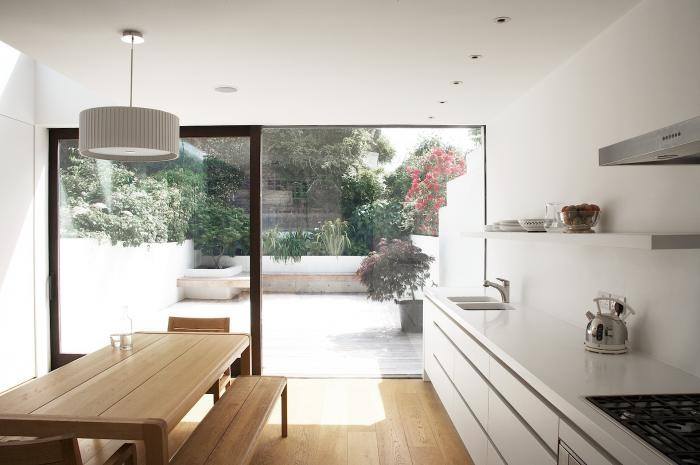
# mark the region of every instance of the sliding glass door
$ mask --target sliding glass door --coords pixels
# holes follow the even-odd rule
[[[259,256],[258,233],[256,194],[253,189],[258,157],[251,155],[251,140],[259,141],[259,132],[247,127],[208,127],[204,128],[182,128],[179,159],[173,161],[153,163],[128,163],[97,160],[81,156],[77,150],[77,130],[52,131],[51,267],[53,287],[52,304],[52,367],[59,366],[83,354],[96,350],[108,343],[110,334],[132,327],[134,331],[165,331],[169,316],[205,317],[224,316],[231,318],[231,331],[255,333],[260,320],[252,314],[259,314],[259,268],[252,256]]]

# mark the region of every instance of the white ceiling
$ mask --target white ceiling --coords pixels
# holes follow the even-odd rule
[[[480,124],[504,108],[634,5],[638,0],[265,0],[250,1],[226,0],[2,0],[0,7],[0,39],[102,95],[128,105],[128,46],[119,41],[122,28],[141,28],[147,42],[136,49],[134,105],[162,108],[180,115],[183,124]],[[226,83],[241,89],[235,94],[217,94],[213,88]],[[491,19],[502,14],[514,18],[506,25],[494,24]],[[483,54],[483,59],[472,63],[468,54]],[[461,87],[449,84],[453,80],[465,81]]]

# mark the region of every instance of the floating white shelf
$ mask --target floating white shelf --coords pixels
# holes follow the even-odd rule
[[[615,233],[572,234],[537,232],[463,232],[462,237],[511,240],[562,244],[569,245],[625,248],[651,250],[665,250],[700,249],[700,234]]]

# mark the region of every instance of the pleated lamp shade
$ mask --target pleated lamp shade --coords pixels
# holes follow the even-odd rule
[[[168,112],[154,109],[135,107],[114,106],[93,108],[81,111],[79,118],[79,151],[82,155],[98,159],[134,162],[148,162],[174,160],[179,156],[179,118]]]

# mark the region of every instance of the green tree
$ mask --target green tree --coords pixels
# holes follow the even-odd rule
[[[215,268],[221,268],[221,260],[224,255],[235,256],[239,251],[248,249],[249,233],[249,215],[242,209],[231,206],[217,199],[207,198],[198,209],[194,223],[194,246],[204,254],[213,256]]]
[[[344,219],[350,219],[354,211],[361,205],[370,204],[378,199],[382,196],[384,189],[384,182],[380,174],[375,170],[371,170],[364,168],[351,170],[342,177],[341,184],[341,212]]]
[[[349,232],[354,254],[364,255],[375,249],[377,245],[381,240],[403,239],[409,236],[412,226],[410,220],[405,214],[405,210],[400,202],[394,200],[390,201],[381,199],[369,204],[363,205],[356,209],[351,218]]]
[[[90,237],[130,246],[137,246],[145,243],[166,242],[172,240],[182,241],[186,237],[180,232],[187,229],[188,214],[184,212],[181,193],[178,188],[170,186],[166,180],[149,177],[139,177],[123,164],[96,160],[80,156],[76,151],[72,151],[61,169],[61,234],[66,237]]]
[[[204,170],[204,181],[206,193],[208,197],[227,203],[232,201],[235,193],[242,185],[244,178],[243,172],[235,166],[227,162],[210,155],[206,155],[203,160]]]

